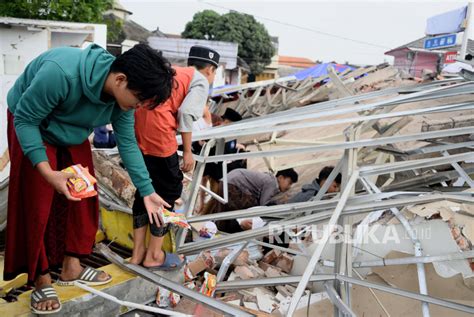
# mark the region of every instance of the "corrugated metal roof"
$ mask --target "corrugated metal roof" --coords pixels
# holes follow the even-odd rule
[[[150,36],[147,41],[152,48],[162,51],[164,56],[168,58],[182,58],[187,59],[190,48],[194,45],[200,45],[209,47],[217,51],[220,55],[220,64],[224,64],[226,69],[233,69],[237,67],[237,62],[238,44],[236,43],[217,41],[213,41],[190,39],[168,38]]]

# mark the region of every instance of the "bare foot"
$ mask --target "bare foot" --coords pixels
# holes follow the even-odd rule
[[[143,247],[144,248],[134,248],[133,250],[131,260],[130,258],[129,263],[139,265],[141,265],[145,257],[147,249]]]
[[[33,307],[38,310],[44,311],[53,310],[59,308],[60,303],[56,300],[48,300],[36,304],[32,304]],[[42,275],[37,278],[35,282],[35,287],[38,288],[48,285],[51,285],[51,276],[48,274],[44,275]]]

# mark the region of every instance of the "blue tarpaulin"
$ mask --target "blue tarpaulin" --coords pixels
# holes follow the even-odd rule
[[[279,80],[283,80],[287,78],[288,80],[293,79],[302,80],[310,76],[316,78],[327,75],[327,67],[332,66],[336,72],[336,73],[340,73],[344,71],[348,68],[352,70],[355,68],[343,64],[329,63],[323,63],[300,71],[292,75],[285,77],[277,79]],[[211,96],[214,97],[222,94],[222,90],[225,90],[225,93],[230,93],[234,92],[239,91],[240,88],[245,87],[254,83],[238,85],[224,85],[219,87],[215,87],[212,89]],[[258,81],[254,84],[258,85]],[[324,81],[327,82],[328,78]],[[232,89],[233,86],[236,89]]]
[[[344,71],[348,68],[352,70],[353,68],[349,66],[341,64],[331,63],[324,63],[305,69],[294,74],[293,74],[298,80],[302,80],[308,77],[317,78],[328,74],[327,70],[329,66],[333,67],[336,72],[336,73],[340,73]]]
[[[426,35],[436,35],[452,33],[456,33],[462,31],[462,25],[463,21],[466,17],[467,11],[467,6],[461,8],[441,14],[432,17],[427,20],[426,29],[425,31]]]

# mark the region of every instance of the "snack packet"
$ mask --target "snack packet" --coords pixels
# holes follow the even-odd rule
[[[181,296],[179,294],[172,292],[170,292],[169,299],[170,307],[175,308],[178,304],[180,302]]]
[[[172,308],[176,307],[179,302],[181,298],[182,297],[178,294],[161,287],[158,287],[158,289],[156,299],[156,304],[161,308],[172,307]]]
[[[170,306],[170,296],[171,292],[165,288],[159,287],[158,288],[156,299],[156,305],[157,303],[158,307],[163,308]]]
[[[67,184],[70,193],[72,197],[79,198],[86,198],[98,195],[96,189],[95,191],[94,184],[98,181],[89,173],[88,168],[84,168],[81,164],[76,164],[62,170],[63,172],[75,174],[76,177],[68,179]]]
[[[185,229],[189,229],[191,228],[186,219],[184,215],[184,214],[177,213],[169,211],[165,209],[162,214],[163,218],[165,224],[170,223],[177,226]]]
[[[217,281],[217,277],[214,275],[207,272],[205,272],[204,275],[204,281],[199,292],[207,296],[211,297],[216,287]]]
[[[185,282],[191,282],[194,278],[195,280],[195,276],[192,273],[188,266],[186,266],[183,273],[184,273],[184,278]]]

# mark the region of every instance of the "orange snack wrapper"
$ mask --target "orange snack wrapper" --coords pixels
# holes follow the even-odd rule
[[[191,228],[187,221],[185,217],[185,215],[178,213],[172,212],[168,210],[164,209],[162,214],[163,218],[165,224],[170,223],[177,226],[185,229],[189,229]]]
[[[204,275],[204,281],[199,292],[209,297],[212,297],[212,293],[213,294],[216,287],[217,281],[217,277],[214,275],[207,272],[205,272]]]
[[[71,173],[76,175],[76,177],[68,179],[67,184],[70,193],[72,197],[79,198],[86,198],[96,196],[97,192],[94,187],[97,181],[89,172],[88,168],[83,167],[81,164],[76,164],[62,170],[64,172]]]

